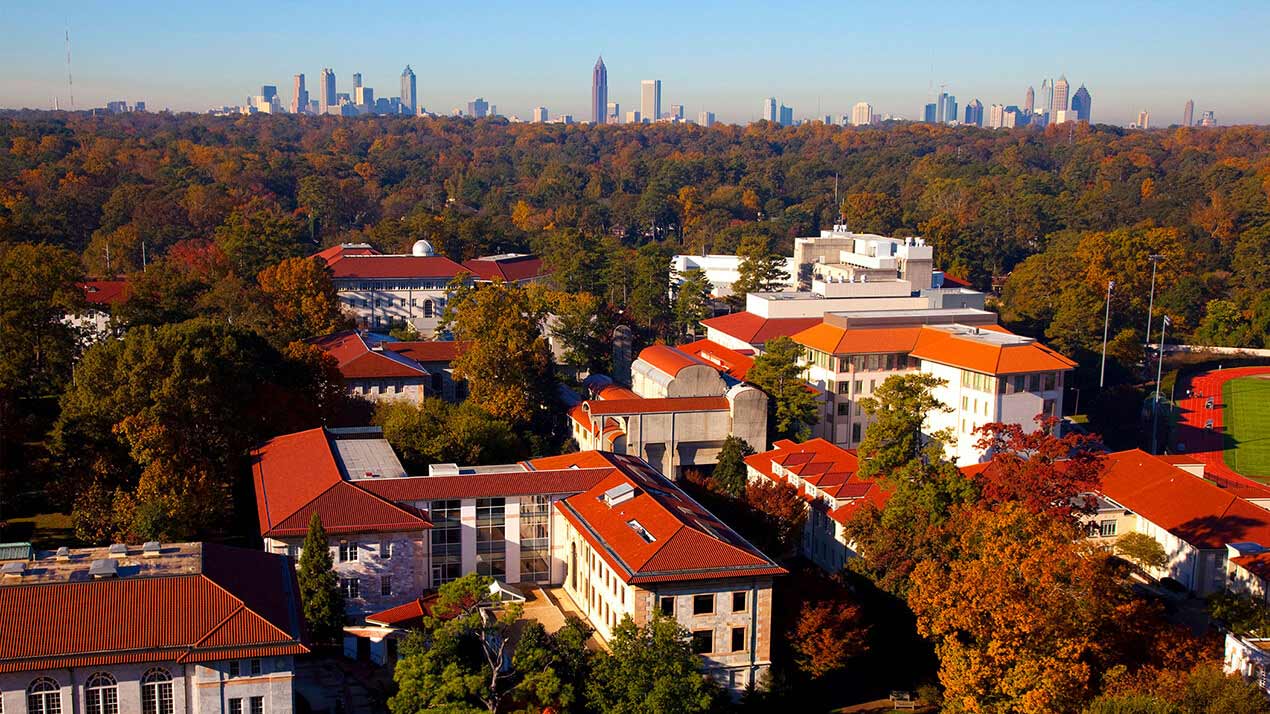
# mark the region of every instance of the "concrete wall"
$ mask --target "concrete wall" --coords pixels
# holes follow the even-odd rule
[[[417,378],[389,378],[374,380],[348,379],[344,380],[347,392],[351,395],[375,402],[408,401],[416,404],[422,402],[428,393],[430,378],[421,376]]]
[[[435,289],[395,290],[388,289],[374,290],[358,290],[355,285],[374,281],[336,280],[336,288],[341,304],[345,311],[353,315],[360,326],[372,329],[386,330],[402,322],[410,322],[425,340],[434,337],[438,323],[448,298],[444,280],[439,280],[441,286]],[[429,317],[428,303],[432,303]]]

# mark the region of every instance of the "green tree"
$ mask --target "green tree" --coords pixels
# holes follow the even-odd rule
[[[73,365],[80,352],[80,335],[78,330],[64,321],[65,316],[79,314],[85,307],[84,293],[75,283],[82,275],[78,259],[72,252],[57,247],[22,243],[8,246],[0,245],[0,392],[10,390],[23,397],[45,396],[58,391],[70,376]]]
[[[1145,534],[1135,531],[1119,536],[1114,545],[1117,554],[1144,569],[1158,569],[1167,564],[1168,558],[1164,549],[1157,540]]]
[[[595,710],[620,714],[656,714],[673,711],[687,714],[710,711],[721,696],[717,686],[701,674],[701,657],[693,652],[689,632],[674,620],[658,613],[643,627],[637,626],[627,615],[617,627],[609,643],[611,655],[596,658],[592,675],[586,686],[588,705]]]
[[[1264,637],[1270,634],[1270,607],[1242,593],[1219,592],[1209,596],[1208,603],[1208,610],[1211,617],[1239,636]]]
[[[343,635],[342,629],[345,623],[344,598],[339,588],[327,535],[318,513],[314,512],[311,517],[307,532],[302,547],[297,576],[304,617],[309,631],[315,642],[328,645],[339,643]]]
[[[676,290],[674,302],[675,325],[684,334],[694,334],[700,321],[710,317],[711,313],[709,303],[712,286],[702,270],[690,270],[680,273],[681,282]]]
[[[785,258],[771,249],[768,238],[757,235],[750,235],[743,238],[736,254],[741,258],[738,268],[738,280],[732,284],[728,300],[734,309],[743,309],[747,294],[753,292],[770,292],[782,290],[790,278]]]
[[[733,498],[744,498],[748,476],[747,466],[744,461],[745,457],[755,453],[754,449],[745,440],[730,434],[724,440],[712,478],[713,483],[718,490]]]
[[[1228,300],[1212,300],[1207,305],[1205,315],[1195,333],[1195,340],[1204,345],[1240,347],[1250,346],[1251,324],[1244,316],[1236,303]]]
[[[551,315],[548,320],[553,337],[563,349],[562,357],[565,364],[579,370],[604,371],[610,359],[610,350],[606,340],[612,329],[611,320],[600,299],[589,292],[569,293],[552,291],[546,298],[550,307]]]
[[[767,394],[769,399],[769,432],[773,439],[786,438],[801,440],[810,432],[810,427],[816,423],[819,407],[815,394],[804,379],[804,369],[801,363],[803,348],[788,337],[782,336],[768,341],[763,354],[757,357],[748,372],[746,380]]]
[[[287,258],[300,256],[306,250],[303,242],[307,237],[307,224],[302,218],[286,213],[276,203],[257,196],[231,212],[225,223],[216,229],[214,238],[239,276],[255,276],[266,268]]]
[[[942,412],[947,413],[953,411],[933,396],[932,389],[945,385],[947,381],[926,372],[889,376],[870,397],[860,400],[860,405],[871,420],[858,450],[861,465],[860,475],[865,477],[888,476],[898,469],[917,463],[931,462],[939,452],[934,449],[949,437],[945,434],[927,435],[924,427],[929,414]]]
[[[890,235],[899,226],[901,218],[901,209],[899,201],[888,194],[871,192],[848,193],[840,208],[848,226],[857,233],[874,233],[882,235]]]
[[[420,404],[403,401],[382,402],[376,407],[373,422],[383,429],[384,435],[407,467],[415,472],[422,472],[432,463],[491,464],[511,462],[529,456],[523,444],[508,424],[495,418],[470,400],[454,406],[437,397],[428,397]]]
[[[640,247],[635,257],[634,265],[617,266],[619,270],[631,273],[632,284],[627,305],[631,319],[654,335],[664,335],[671,321],[671,309],[669,297],[669,284],[671,251],[661,244],[649,243]]]
[[[1244,232],[1237,241],[1232,260],[1233,273],[1231,282],[1237,293],[1254,295],[1270,290],[1270,261],[1266,260],[1270,252],[1270,221]]]
[[[589,676],[592,658],[585,645],[593,630],[575,615],[568,615],[564,626],[554,633],[548,634],[541,624],[531,620],[523,625],[513,658],[513,668],[524,674],[513,694],[518,702],[544,710],[550,707],[562,712],[582,709],[585,684]]]

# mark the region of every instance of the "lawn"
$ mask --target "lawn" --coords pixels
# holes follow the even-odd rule
[[[1233,445],[1224,452],[1224,458],[1227,465],[1238,473],[1249,477],[1270,478],[1270,380],[1261,376],[1248,376],[1227,381],[1223,386],[1223,419],[1226,434]]]

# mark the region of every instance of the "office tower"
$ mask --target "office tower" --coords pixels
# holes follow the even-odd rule
[[[482,97],[478,97],[467,103],[467,115],[473,118],[483,118],[490,114],[490,105]]]
[[[1041,104],[1042,110],[1045,115],[1052,115],[1054,90],[1053,82],[1047,78],[1042,81],[1041,88]]]
[[[1007,105],[1002,112],[1002,117],[1001,128],[1015,128],[1024,124],[1023,114],[1017,105]]]
[[[534,108],[531,114],[531,121],[535,123],[545,123],[548,119],[548,108],[541,106]]]
[[[496,105],[490,104],[487,111],[486,116],[495,117],[499,116]]]
[[[923,115],[923,121],[926,123],[935,123],[936,119],[937,106],[936,103],[929,103],[924,106]]]
[[[958,104],[955,96],[951,95],[944,95],[944,102],[943,123],[951,123],[957,121],[957,114]]]
[[[262,85],[259,97],[260,96],[266,103],[271,103],[277,98],[277,89],[275,85]]]
[[[941,124],[945,123],[946,119],[945,117],[946,99],[948,95],[944,92],[941,92],[937,98],[935,112],[935,122]]]
[[[134,106],[133,111],[136,112],[146,112],[146,105],[144,101],[137,101]]]
[[[661,117],[661,80],[642,80],[641,85],[641,92],[640,115],[643,122],[656,122]]]
[[[983,126],[984,119],[983,112],[983,105],[977,98],[966,105],[964,123],[968,125],[979,126]]]
[[[352,77],[354,93],[356,89],[362,86],[362,77],[361,73],[354,73]]]
[[[606,108],[607,116],[606,123],[615,124],[621,123],[620,105],[616,102],[608,102]]]
[[[601,55],[593,67],[592,80],[591,107],[591,119],[594,124],[605,124],[608,117],[608,102],[607,71]]]
[[[368,113],[373,112],[375,101],[373,95],[373,88],[358,85],[354,91],[354,103],[364,112]]]
[[[1075,112],[1077,121],[1090,122],[1091,112],[1091,95],[1082,83],[1071,99],[1071,109]]]
[[[1146,110],[1141,110],[1138,115],[1137,121],[1135,126],[1139,129],[1149,129],[1149,112]]]
[[[684,121],[684,108],[682,104],[673,104],[670,108],[670,119],[677,121]]]
[[[856,126],[863,126],[871,123],[873,110],[871,105],[867,102],[862,101],[857,103],[853,106],[851,118],[851,123]]]
[[[760,118],[774,123],[778,121],[778,106],[775,97],[770,97],[764,100],[763,108],[763,112]]]
[[[1190,127],[1193,125],[1193,120],[1194,104],[1193,100],[1188,100],[1185,105],[1183,119],[1183,126]]]
[[[414,115],[417,109],[416,80],[416,76],[408,64],[401,74],[401,88],[400,101],[401,113],[410,115]]]
[[[715,113],[707,111],[703,111],[699,113],[698,120],[698,124],[704,127],[711,127],[715,122]]]
[[[293,76],[293,97],[290,108],[291,113],[295,114],[307,112],[309,103],[308,93],[305,87],[305,75],[302,73]]]
[[[1218,125],[1215,119],[1215,115],[1212,110],[1202,112],[1200,121],[1199,122],[1199,126],[1204,127],[1214,127]]]
[[[1025,97],[1024,109],[1025,113],[1030,114],[1034,113],[1035,105],[1035,93],[1033,87],[1029,86],[1026,92]]]
[[[1069,107],[1068,101],[1069,99],[1069,84],[1064,75],[1054,84],[1053,91],[1053,102],[1052,111],[1066,111]]]
[[[630,124],[637,124],[641,123],[641,112],[634,110],[627,112],[625,116],[625,123]]]
[[[987,124],[987,128],[994,129],[998,129],[1004,126],[1005,119],[1004,115],[1005,109],[1004,105],[998,104],[992,104],[989,109],[989,115]]]
[[[792,126],[794,124],[793,115],[793,108],[781,104],[779,110],[779,119],[781,126],[786,127]]]
[[[338,105],[336,93],[336,76],[332,69],[328,68],[323,68],[321,75],[321,84],[319,94],[319,107],[320,113],[327,114],[329,109]]]

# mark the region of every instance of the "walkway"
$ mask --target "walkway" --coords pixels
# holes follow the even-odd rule
[[[1179,417],[1172,446],[1184,445],[1184,452],[1204,462],[1206,472],[1236,486],[1265,489],[1264,484],[1238,474],[1226,464],[1224,457],[1227,435],[1223,428],[1223,411],[1225,406],[1222,402],[1223,385],[1231,379],[1261,374],[1270,375],[1270,367],[1260,366],[1216,370],[1194,375],[1177,386],[1188,396],[1178,399]],[[1211,430],[1205,428],[1210,419],[1212,423]],[[1212,407],[1207,406],[1211,397]]]

